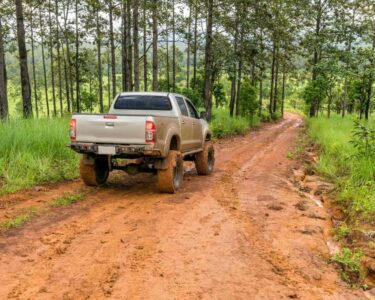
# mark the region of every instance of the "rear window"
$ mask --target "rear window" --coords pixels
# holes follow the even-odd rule
[[[171,103],[169,97],[165,96],[140,95],[139,95],[131,95],[127,96],[120,96],[117,100],[114,106],[115,109],[134,110],[171,110],[172,108]]]

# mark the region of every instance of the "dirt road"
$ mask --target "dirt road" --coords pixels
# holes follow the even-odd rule
[[[209,177],[198,177],[193,169],[187,170],[183,189],[176,196],[156,193],[152,176],[140,174],[134,177],[114,173],[106,186],[98,189],[89,189],[85,199],[68,207],[50,209],[19,229],[13,229],[0,234],[0,299],[12,298],[21,299],[201,299],[363,299],[363,293],[348,289],[340,279],[332,264],[328,264],[329,253],[325,238],[330,230],[329,215],[311,200],[302,212],[295,207],[302,197],[291,183],[291,173],[297,163],[287,158],[288,154],[294,147],[302,119],[289,113],[284,120],[276,124],[268,124],[244,137],[223,140],[216,143],[216,172]],[[56,196],[83,188],[83,183],[76,181],[36,189],[1,198],[0,218],[30,206],[46,206]]]

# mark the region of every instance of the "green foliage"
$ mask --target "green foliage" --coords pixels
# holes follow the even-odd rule
[[[219,138],[226,136],[234,135],[239,134],[245,134],[249,129],[258,125],[259,121],[257,117],[250,118],[240,117],[229,117],[229,109],[220,108],[213,111],[213,118],[210,125],[213,132],[214,137]]]
[[[80,193],[76,194],[65,194],[60,197],[53,200],[51,204],[52,207],[67,206],[68,206],[81,200],[84,199],[85,195],[83,193]]]
[[[336,240],[340,240],[348,236],[351,232],[351,230],[346,223],[342,223],[339,227],[335,228],[334,232],[335,238]]]
[[[257,96],[257,92],[255,87],[251,85],[250,81],[247,79],[245,79],[242,84],[241,86],[240,99],[240,103],[241,115],[246,116],[253,116],[258,111],[259,107],[259,102]]]
[[[308,129],[310,135],[321,147],[320,159],[317,166],[319,172],[335,180],[339,191],[338,199],[350,217],[356,218],[360,217],[367,218],[373,217],[375,213],[375,160],[374,156],[361,154],[357,147],[351,142],[351,134],[353,127],[353,123],[350,117],[344,118],[336,115],[329,119],[321,117],[308,120]],[[360,138],[361,134],[357,135],[356,139]]]
[[[262,122],[270,122],[271,120],[271,116],[268,110],[262,109],[261,114],[261,116],[260,117]]]
[[[351,142],[358,151],[360,156],[361,155],[370,156],[374,156],[375,146],[375,130],[370,127],[368,123],[363,124],[360,120],[354,120],[354,128],[352,132],[353,136],[353,138]]]
[[[226,97],[223,84],[219,82],[216,82],[213,87],[213,95],[215,98],[216,107],[221,107],[225,105],[226,103]]]
[[[68,130],[69,124],[69,119],[65,118],[60,119],[55,118],[53,119],[41,119],[11,120],[10,122],[0,123],[0,134],[1,138],[0,149],[0,186],[1,194],[12,192],[38,184],[57,181],[74,178],[78,176],[78,156],[65,145],[69,144]]]
[[[84,89],[81,93],[80,98],[80,103],[82,111],[93,111],[93,108],[97,105],[99,101],[97,96],[91,93],[91,94],[85,90]]]
[[[364,273],[361,267],[361,259],[363,255],[363,252],[359,250],[357,251],[353,251],[348,248],[343,248],[340,253],[333,256],[332,260],[340,265],[342,269],[341,272],[342,279],[346,282],[350,284],[357,284],[361,282],[364,278]]]
[[[41,210],[35,207],[29,207],[24,213],[20,214],[0,223],[0,229],[8,230],[14,228],[20,227],[21,226],[35,217],[40,211]]]
[[[192,101],[194,105],[198,108],[202,108],[204,106],[203,103],[203,98],[201,93],[199,90],[190,88],[189,89],[183,88],[180,92],[181,94],[185,96]]]

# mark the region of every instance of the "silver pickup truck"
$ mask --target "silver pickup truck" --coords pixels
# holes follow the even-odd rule
[[[196,170],[199,175],[208,175],[213,171],[214,163],[214,149],[210,141],[212,135],[207,122],[203,119],[204,113],[199,114],[191,101],[182,95],[167,93],[143,92],[139,93],[121,93],[115,99],[107,114],[73,114],[70,124],[71,149],[82,154],[80,166],[80,174],[86,185],[97,186],[105,183],[111,170],[122,170],[132,175],[142,172],[151,172],[157,175],[157,184],[160,192],[174,193],[181,187],[183,178],[183,160],[195,162]]]

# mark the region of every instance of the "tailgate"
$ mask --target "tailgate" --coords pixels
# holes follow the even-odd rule
[[[76,141],[79,142],[105,143],[112,144],[145,144],[145,125],[147,116],[124,116],[116,115],[118,116],[110,115],[73,115],[73,119],[76,119]]]

